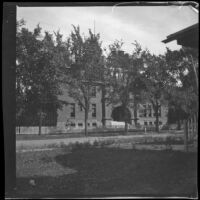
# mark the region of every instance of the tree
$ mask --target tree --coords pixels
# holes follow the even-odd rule
[[[183,120],[188,118],[188,116],[186,112],[182,109],[180,104],[177,104],[177,102],[175,102],[174,103],[173,98],[169,101],[168,108],[168,114],[167,116],[168,120],[168,124],[178,123],[177,124],[177,130],[180,130],[181,128],[181,123]]]
[[[59,76],[57,67],[58,63],[55,58],[58,52],[56,54],[56,50],[60,44],[55,45],[55,43],[53,40],[53,36],[46,31],[44,38],[41,33],[41,29],[39,25],[35,28],[33,32],[29,31],[27,28],[21,27],[22,22],[21,21],[17,23],[16,50],[16,80],[17,102],[17,113],[21,113],[17,117],[23,117],[23,120],[26,125],[39,125],[39,134],[41,134],[41,127],[44,121],[44,120],[48,120],[49,113],[51,113],[55,116],[58,109],[62,107],[63,102],[58,99],[58,95],[62,93],[60,89],[59,82]],[[23,109],[23,112],[19,111]]]
[[[193,134],[196,126],[196,133],[198,129],[198,107],[199,109],[198,95],[198,53],[196,50],[192,49],[185,49],[183,48],[178,51],[172,51],[168,48],[165,57],[166,55],[166,60],[168,65],[171,66],[171,70],[174,75],[179,82],[169,93],[171,98],[171,101],[175,102],[175,109],[179,108],[185,112],[183,113],[186,113],[184,117],[185,134],[184,141],[186,150],[187,152],[188,146],[188,125],[191,121],[190,120],[194,121],[193,122],[193,126],[192,130]]]
[[[146,64],[145,74],[144,72],[145,77],[144,81],[146,86],[146,90],[144,93],[145,98],[150,101],[153,107],[156,119],[155,123],[156,127],[156,132],[159,132],[159,118],[161,106],[161,104],[165,104],[167,103],[166,98],[166,91],[171,89],[170,88],[175,84],[176,84],[176,79],[170,74],[169,65],[166,64],[165,57],[160,55],[159,56],[148,54],[147,52],[145,60]]]
[[[66,84],[69,96],[73,98],[76,102],[80,104],[84,110],[85,114],[85,135],[87,136],[88,132],[87,127],[88,116],[94,87],[98,87],[102,79],[103,58],[100,40],[100,34],[93,34],[89,29],[89,36],[83,38],[80,33],[80,28],[73,26],[74,30],[71,32],[70,39],[70,50],[71,62],[69,71],[71,76],[68,75],[64,77],[64,81]]]
[[[198,95],[198,51],[194,49],[184,48],[183,48],[178,51],[172,51],[168,48],[165,57],[166,55],[166,61],[169,67],[170,65],[171,67],[171,72],[176,78],[179,82],[169,93],[171,98],[171,101],[174,102],[174,106],[177,111],[177,107],[178,108],[184,111],[186,114],[184,117],[185,134],[184,141],[186,150],[187,152],[188,146],[187,147],[188,141],[188,124],[191,118],[193,122],[193,134],[194,132],[194,126],[196,126],[196,132],[198,129],[198,107],[199,109]]]
[[[176,78],[177,84],[174,85],[168,93],[170,94],[170,98],[175,102],[177,107],[181,107],[188,115],[188,117],[191,116],[198,111],[198,86],[197,82],[198,78],[198,68],[194,69],[194,65],[198,65],[198,59],[197,52],[190,50],[184,50],[182,49],[178,51],[172,51],[168,48],[165,56],[167,64],[171,74]]]
[[[143,67],[143,58],[144,51],[142,50],[140,45],[136,42],[132,55],[126,54],[122,51],[123,42],[117,41],[114,44],[110,45],[110,53],[107,59],[107,66],[110,70],[108,74],[108,80],[110,84],[110,89],[108,97],[110,102],[114,104],[121,103],[122,110],[123,114],[123,120],[125,123],[125,134],[128,130],[128,123],[130,123],[128,109],[133,101],[133,95],[134,99],[136,114],[137,110],[136,109],[138,97],[140,94],[139,90],[142,86],[141,82],[142,82],[140,78]],[[135,122],[137,125],[137,116],[135,116]]]
[[[137,116],[137,112],[139,105],[139,104],[143,102],[143,94],[146,89],[144,73],[145,67],[144,59],[146,54],[148,51],[147,49],[143,51],[140,45],[136,40],[134,44],[135,48],[131,56],[131,62],[135,69],[134,71],[134,75],[132,79],[130,91],[133,96],[133,102],[134,118],[134,122],[136,127],[138,118]]]

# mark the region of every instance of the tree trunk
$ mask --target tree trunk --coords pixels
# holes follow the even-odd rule
[[[198,111],[197,109],[196,122],[196,136],[198,136]]]
[[[134,109],[134,123],[137,128],[137,120],[138,122],[137,113],[137,109]]]
[[[179,119],[177,121],[177,130],[181,130],[181,123]]]
[[[127,109],[125,105],[127,104],[123,104],[122,108],[123,107],[124,116],[122,117],[124,117],[124,121],[125,125],[124,134],[127,134],[128,132],[128,119],[127,121],[128,116]]]
[[[189,118],[188,121],[188,141],[192,140],[191,139],[191,118]]]
[[[159,118],[157,114],[156,119],[156,132],[159,133]]]
[[[155,128],[157,133],[159,133],[159,117],[158,112],[159,106],[157,100],[156,103],[155,108],[156,122],[156,127]]]
[[[185,150],[187,153],[188,149],[188,121],[186,120],[184,120],[184,144]]]
[[[192,119],[192,139],[191,137],[192,142],[193,142],[195,131],[195,125],[194,120],[195,116],[193,116]]]
[[[88,134],[88,108],[86,108],[85,111],[85,136],[89,135]]]
[[[137,125],[137,119],[138,121],[137,116],[137,104],[135,98],[135,94],[134,96],[134,123],[136,127]]]
[[[41,135],[41,131],[42,123],[42,114],[40,110],[39,115],[39,130],[38,134]]]
[[[105,127],[106,126],[105,121],[105,113],[106,109],[105,102],[105,86],[102,86],[102,100],[101,98],[102,106],[102,126]]]
[[[198,132],[198,128],[197,125],[198,121],[197,123],[197,115],[195,113],[194,118],[194,127],[195,131],[194,136],[195,137]]]
[[[128,132],[128,124],[126,120],[125,122],[125,134],[129,133]]]

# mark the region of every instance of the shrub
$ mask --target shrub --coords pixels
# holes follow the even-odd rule
[[[99,146],[99,143],[96,139],[93,143],[94,148],[95,147]]]
[[[85,149],[92,148],[93,146],[88,140],[87,142],[81,143],[77,142],[73,144],[70,145],[71,152],[72,151],[73,151]]]
[[[55,143],[51,143],[53,144],[49,144],[45,147],[50,148],[58,148],[59,146],[59,144]]]
[[[78,142],[74,143],[71,145],[72,150],[71,148],[72,152],[73,151],[77,150],[82,149],[82,144]]]
[[[162,130],[170,130],[170,126],[167,124],[166,124],[162,126],[161,129]]]
[[[154,137],[154,143],[158,143],[158,144],[163,142],[163,138],[156,137],[155,139]]]
[[[82,147],[84,149],[91,148],[93,145],[88,141],[84,143],[83,142]]]
[[[171,151],[172,150],[172,146],[170,144],[166,144],[166,146],[165,150],[167,151]]]
[[[60,142],[60,146],[61,148],[65,148],[67,146],[64,142]]]
[[[175,139],[169,136],[168,136],[165,141],[167,144],[172,144],[173,143]]]
[[[68,145],[62,145],[62,147],[60,147],[64,150],[62,151],[68,152],[72,151],[73,145],[73,143],[69,143]]]
[[[132,145],[132,150],[136,150],[136,146],[133,142]]]

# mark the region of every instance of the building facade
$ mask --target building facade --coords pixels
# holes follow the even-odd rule
[[[62,110],[58,110],[57,126],[59,130],[79,130],[84,129],[85,125],[84,119],[85,115],[84,109],[76,102],[69,96],[66,89],[64,89],[63,94],[60,99],[68,102],[68,104],[63,106]],[[102,96],[101,91],[97,90],[97,87],[94,87],[94,92],[91,101],[88,118],[88,129],[98,127],[102,127]],[[145,104],[139,104],[137,111],[137,122],[140,127],[151,127],[155,126],[156,117],[151,104],[147,103]],[[120,122],[116,115],[120,115],[120,112],[115,112],[120,106],[120,104],[112,105],[114,104],[110,104],[105,106],[105,123],[106,127],[123,127],[123,120]],[[159,125],[161,126],[167,123],[167,111],[168,111],[166,106],[161,105],[159,111]],[[128,111],[130,116],[129,127],[131,128],[135,128],[134,115],[133,105],[129,104]]]
[[[63,95],[58,98],[68,103],[61,108],[63,109],[57,110],[57,122],[56,126],[42,126],[42,134],[61,133],[79,132],[84,130],[85,126],[84,118],[85,116],[84,109],[68,95],[67,89],[63,89]],[[88,120],[88,129],[93,129],[102,127],[102,96],[101,91],[94,88],[93,96],[91,99],[91,103],[89,111]],[[151,104],[147,103],[138,105],[137,114],[137,122],[140,128],[144,129],[146,127],[155,127],[155,122],[156,118]],[[114,105],[112,104],[106,105],[105,110],[105,124],[107,128],[124,128],[124,122],[120,118],[121,113],[119,108],[122,105],[118,104]],[[39,129],[38,126],[27,126],[29,127],[22,126],[24,127],[16,127],[16,134],[38,134]],[[161,126],[167,123],[167,107],[161,105],[159,113],[159,122],[160,126]],[[128,127],[134,130],[135,126],[134,117],[133,105],[128,106],[128,111],[130,119]]]

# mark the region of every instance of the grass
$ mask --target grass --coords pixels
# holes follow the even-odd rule
[[[78,144],[69,149],[48,151],[17,153],[17,187],[16,196],[23,197],[47,197],[52,196],[57,197],[62,196],[66,197],[95,195],[102,196],[100,195],[113,196],[117,195],[144,196],[173,196],[194,197],[197,193],[197,153],[189,153],[169,151],[150,151],[130,149],[108,149],[100,145],[100,148],[95,148],[92,145],[86,144],[79,148]],[[29,184],[30,179],[34,179],[36,184],[35,187]]]

